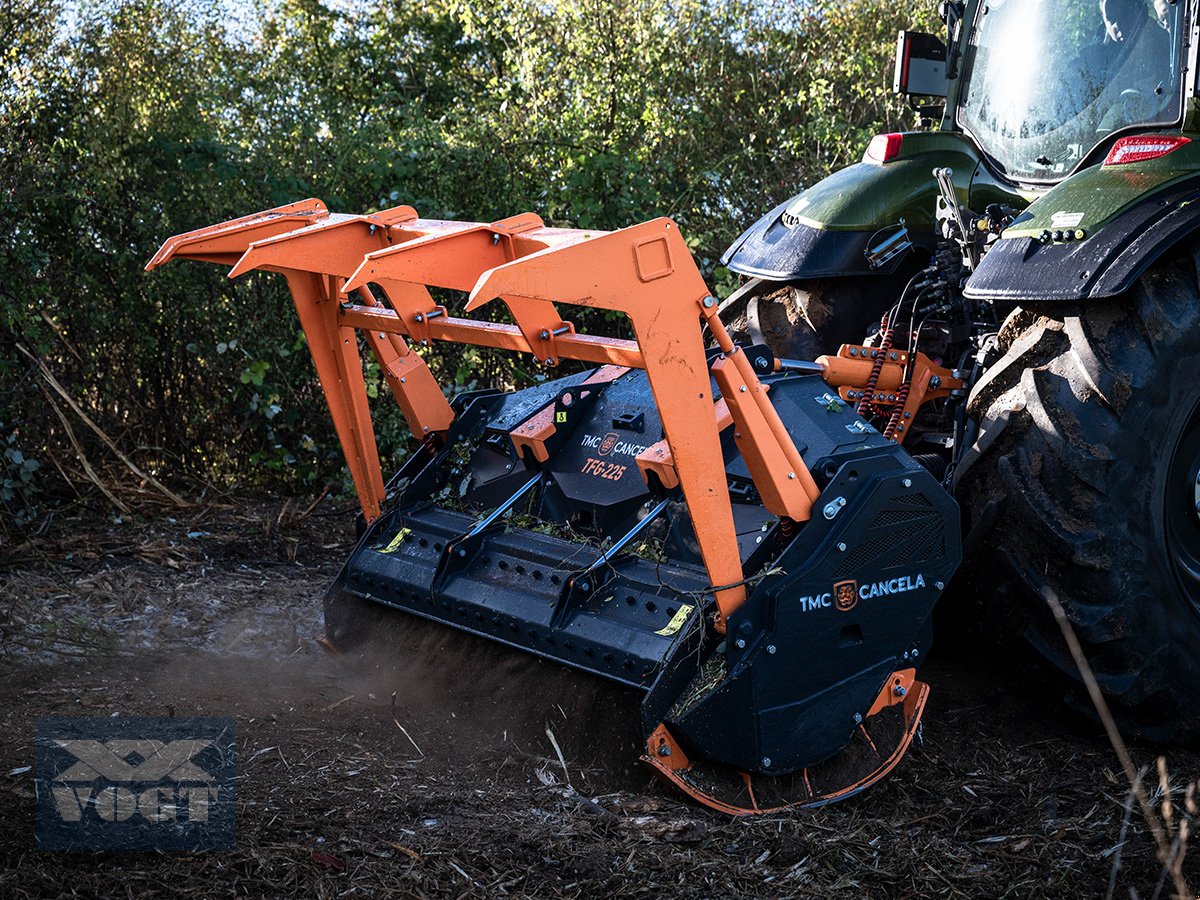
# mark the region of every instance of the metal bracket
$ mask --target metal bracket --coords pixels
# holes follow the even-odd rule
[[[447,542],[440,559],[431,586],[431,594],[435,595],[443,589],[445,582],[457,572],[466,567],[479,551],[490,530],[494,528],[499,520],[509,512],[540,483],[542,475],[538,473],[532,477],[511,496],[487,515],[481,519],[467,532]]]
[[[575,573],[566,580],[553,616],[552,623],[556,626],[560,625],[567,613],[586,598],[595,594],[613,575],[608,564],[660,516],[670,503],[670,499],[663,499],[587,567]]]

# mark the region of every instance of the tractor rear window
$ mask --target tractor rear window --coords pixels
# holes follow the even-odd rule
[[[1071,173],[1090,151],[1112,134],[1138,127],[1175,124],[1180,118],[1184,4],[1155,0],[1083,0],[1076,3],[1051,0],[989,0],[979,8],[965,62],[964,83],[957,120],[1009,178],[1025,182],[1054,182]]]

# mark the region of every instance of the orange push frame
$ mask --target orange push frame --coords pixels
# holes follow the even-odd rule
[[[675,223],[664,217],[613,232],[549,228],[533,213],[484,224],[421,219],[411,207],[402,206],[369,215],[332,214],[320,200],[310,199],[171,237],[147,265],[148,270],[178,257],[231,265],[231,278],[257,269],[285,275],[365,518],[370,522],[382,514],[385,490],[363,373],[358,334],[376,358],[414,436],[436,438],[452,424],[454,413],[423,358],[412,348],[440,340],[533,354],[541,365],[554,367],[562,359],[645,370],[660,415],[667,447],[659,449],[657,461],[638,461],[644,477],[657,470],[667,488],[677,483],[687,504],[717,605],[717,628],[747,598],[719,436],[729,424],[768,511],[799,522],[808,520],[820,491],[749,361],[729,337],[716,314],[716,305]],[[556,303],[624,313],[633,327],[634,342],[580,333],[560,315]],[[469,291],[468,313],[498,299],[506,306],[512,325],[456,316],[433,300],[429,287]],[[709,369],[703,333],[706,324],[723,354]],[[712,378],[723,398],[713,398]]]

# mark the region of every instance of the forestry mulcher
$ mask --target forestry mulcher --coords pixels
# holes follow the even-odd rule
[[[663,218],[609,233],[550,228],[531,213],[485,224],[422,219],[408,206],[365,215],[336,214],[311,199],[170,238],[147,268],[181,257],[285,275],[362,506],[362,537],[326,597],[327,641],[345,647],[362,638],[369,611],[389,607],[551,659],[640,692],[645,762],[700,802],[739,815],[850,797],[890,772],[917,733],[929,689],[914,677],[930,646],[933,607],[968,552],[963,600],[989,631],[1032,650],[1070,681],[1080,677],[1058,638],[1047,600],[1062,605],[1124,727],[1162,739],[1195,734],[1200,676],[1200,309],[1195,228],[1200,225],[1195,2],[978,0],[940,5],[946,35],[900,33],[895,81],[932,130],[875,137],[861,163],[836,173],[773,210],[736,241],[724,261],[746,281],[722,304],[709,292],[675,223]],[[548,372],[565,362],[573,374],[512,391],[448,392],[434,380],[424,349],[439,341],[531,354]],[[362,352],[372,353],[417,442],[402,466],[385,481],[370,418]],[[579,332],[580,308],[626,317],[632,341]]]

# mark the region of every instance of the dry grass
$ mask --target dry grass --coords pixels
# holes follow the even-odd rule
[[[1194,896],[1183,873],[1184,860],[1187,854],[1190,818],[1196,811],[1195,799],[1196,783],[1187,784],[1184,810],[1181,816],[1176,816],[1172,788],[1165,756],[1157,756],[1158,794],[1152,798],[1146,789],[1145,770],[1137,768],[1107,704],[1068,617],[1057,596],[1047,588],[1043,596],[1059,626],[1098,717],[1129,784],[1131,800],[1135,801],[1154,841],[1161,874],[1153,895],[1157,899],[1168,880],[1172,887],[1175,900],[1189,900]],[[1109,897],[1114,892],[1121,859],[1119,855],[1114,863],[1109,889]],[[1131,804],[1128,800],[1121,830],[1127,831]]]

